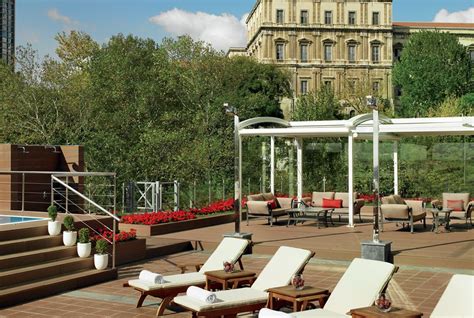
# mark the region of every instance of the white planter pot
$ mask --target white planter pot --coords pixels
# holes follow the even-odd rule
[[[50,236],[55,236],[60,234],[61,232],[61,226],[62,226],[61,222],[57,221],[48,221],[48,232]]]
[[[63,234],[63,242],[65,246],[73,246],[76,244],[77,238],[77,231],[64,231]]]
[[[91,252],[91,244],[90,242],[88,243],[77,243],[77,252],[79,257],[82,258],[86,258],[90,256]]]
[[[94,254],[94,264],[97,270],[102,270],[107,268],[108,264],[108,254]]]

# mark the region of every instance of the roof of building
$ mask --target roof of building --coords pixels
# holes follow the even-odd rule
[[[472,28],[474,31],[474,23],[453,23],[425,22],[393,22],[393,26],[395,27],[399,26],[400,27],[409,27],[430,28],[460,28],[465,29]]]

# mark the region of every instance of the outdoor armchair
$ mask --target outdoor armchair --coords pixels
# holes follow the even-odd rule
[[[463,275],[457,274],[453,275],[446,288],[434,309],[431,315],[432,318],[445,317],[474,317],[474,276],[470,275]]]
[[[440,204],[444,208],[450,208],[453,210],[450,214],[450,218],[455,218],[464,219],[467,227],[468,219],[471,227],[472,227],[472,214],[474,210],[474,201],[470,201],[470,193],[442,193],[442,200],[435,200],[431,202],[433,207],[439,206]]]
[[[340,222],[341,216],[349,216],[349,192],[313,192],[311,197],[306,197],[302,198],[302,201],[305,205],[315,207],[323,207],[323,199],[338,200],[342,200],[342,206],[333,210],[332,214],[338,215]],[[353,212],[354,216],[358,215],[360,221],[362,224],[361,210],[365,203],[365,199],[354,199],[353,203]],[[357,198],[358,194],[354,192],[354,198]]]
[[[238,313],[258,310],[266,306],[268,298],[267,290],[271,288],[290,285],[289,284],[294,275],[302,272],[306,264],[312,257],[314,253],[308,250],[290,247],[282,246],[277,251],[259,275],[253,284],[249,287],[215,292],[218,301],[210,304],[188,296],[176,296],[172,302],[193,312],[193,317],[203,316],[206,317],[230,316]]]
[[[148,282],[142,281],[138,279],[130,280],[123,287],[132,287],[141,293],[140,297],[137,303],[137,308],[142,306],[143,302],[148,295],[161,298],[162,301],[157,311],[157,316],[161,316],[166,307],[175,296],[186,291],[189,286],[197,286],[204,287],[206,282],[206,277],[204,273],[208,271],[223,269],[223,261],[229,261],[233,263],[238,262],[242,270],[243,268],[241,258],[250,241],[243,239],[226,237],[221,242],[207,260],[200,268],[198,272],[194,272],[174,275],[164,276],[164,283],[160,284],[155,284]],[[180,268],[183,269],[182,265]]]
[[[277,222],[278,217],[282,216],[287,215],[287,210],[291,209],[293,200],[292,198],[286,198],[276,197],[271,193],[265,193],[261,194],[248,195],[248,200],[246,204],[247,208],[247,213],[246,217],[247,225],[249,225],[249,216],[256,217],[263,217],[267,219],[271,227],[273,224],[273,218]]]
[[[424,227],[426,227],[426,213],[424,209],[424,202],[416,200],[404,200],[398,195],[390,195],[392,196],[382,197],[382,204],[380,208],[384,221],[391,222],[402,222],[403,227],[406,222],[410,227],[410,232],[413,233],[413,227],[415,222],[419,221],[423,222]]]

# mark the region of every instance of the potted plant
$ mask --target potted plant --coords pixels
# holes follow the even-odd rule
[[[72,216],[70,215],[66,215],[63,221],[63,223],[66,229],[67,230],[63,232],[63,242],[65,246],[73,246],[76,244],[77,238],[77,231],[74,231],[74,220]]]
[[[50,236],[55,236],[60,234],[61,230],[61,222],[57,221],[56,222],[57,214],[57,207],[53,204],[48,207],[47,212],[48,210],[48,215],[50,219],[48,222],[48,232]]]
[[[86,258],[90,256],[91,252],[91,244],[89,236],[89,229],[87,228],[81,228],[78,233],[79,241],[77,245],[77,250],[78,256],[82,258]]]
[[[96,268],[96,269],[101,270],[106,269],[108,265],[108,254],[107,252],[108,248],[108,244],[107,240],[103,239],[100,239],[96,241],[94,258],[94,264]]]

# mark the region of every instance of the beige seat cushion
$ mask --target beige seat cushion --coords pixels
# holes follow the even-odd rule
[[[243,254],[249,243],[249,241],[241,238],[225,237],[209,257],[206,261],[201,268],[199,272],[203,274],[207,271],[215,270],[219,270],[223,268],[223,261],[229,261],[235,263],[241,256]]]
[[[322,207],[323,204],[322,203],[323,198],[328,199],[334,199],[334,192],[313,192],[312,196],[312,200],[311,205],[315,207]]]
[[[381,206],[381,210],[385,219],[408,219],[409,217],[409,208],[407,205],[397,204],[382,204]]]
[[[347,318],[348,316],[346,315],[333,312],[323,309],[316,309],[312,310],[309,310],[300,312],[292,313],[291,316],[295,318],[308,318],[315,317],[334,318],[339,318],[343,317]]]
[[[381,199],[382,204],[396,204],[396,202],[392,195],[388,196],[386,196]]]
[[[346,192],[342,193],[340,192],[336,192],[333,199],[342,200],[342,208],[348,208],[349,206],[349,194]]]
[[[434,309],[431,315],[432,318],[445,317],[474,317],[474,276],[470,275],[463,275],[457,274],[453,275],[445,290]]]
[[[443,207],[447,207],[448,200],[463,200],[464,210],[467,210],[467,207],[469,203],[469,193],[444,193],[442,194],[443,200]]]
[[[264,200],[266,201],[270,201],[275,199],[275,195],[274,197],[273,193],[263,193],[262,195]]]
[[[255,194],[253,195],[248,195],[247,197],[248,201],[265,201],[263,195],[261,194]]]
[[[395,202],[395,204],[406,204],[404,200],[402,199],[400,195],[392,195],[393,198]]]
[[[129,280],[128,283],[131,286],[142,290],[147,291],[162,289],[181,286],[188,286],[195,285],[204,284],[206,280],[206,276],[202,273],[198,272],[192,272],[188,273],[166,276],[163,277],[165,283],[161,284],[154,284],[149,282],[145,282],[139,279]]]

